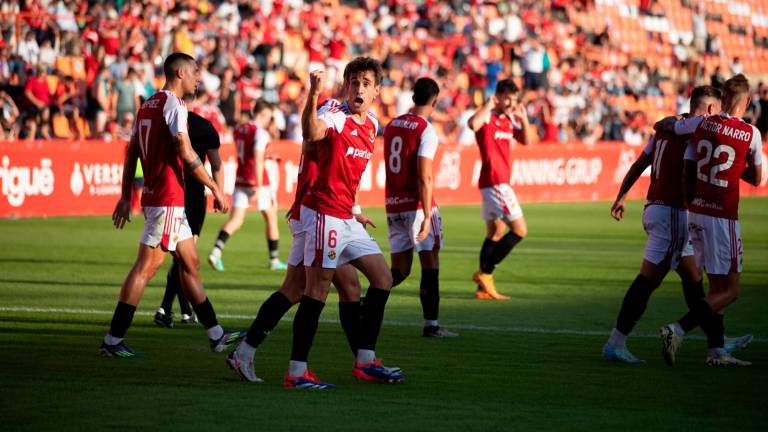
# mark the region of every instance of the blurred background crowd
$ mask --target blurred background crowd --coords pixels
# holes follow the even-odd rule
[[[540,144],[593,144],[598,141],[623,141],[636,146],[644,143],[656,118],[685,111],[691,87],[702,84],[721,85],[729,75],[742,72],[753,78],[753,103],[747,119],[768,135],[768,89],[760,80],[768,76],[768,0],[733,1],[715,0],[518,0],[514,1],[358,0],[89,0],[20,0],[0,3],[0,139],[95,138],[109,140],[127,135],[140,102],[163,87],[162,59],[172,51],[186,52],[200,61],[203,85],[191,109],[211,120],[226,140],[258,97],[276,104],[275,122],[281,138],[300,141],[299,117],[309,70],[322,68],[327,71],[328,95],[334,94],[346,61],[361,54],[382,60],[386,74],[375,110],[382,124],[411,108],[410,86],[419,76],[434,76],[441,84],[440,102],[433,119],[443,143],[474,146],[474,136],[465,126],[467,118],[492,92],[498,80],[512,75],[518,82]]]

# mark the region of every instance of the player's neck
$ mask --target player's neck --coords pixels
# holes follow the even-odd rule
[[[184,95],[179,82],[169,82],[171,83],[166,83],[164,90],[168,91],[172,93],[179,98],[182,99]]]
[[[429,117],[431,113],[431,107],[427,106],[414,106],[414,107],[411,111],[412,113],[421,117],[425,118],[425,119]]]

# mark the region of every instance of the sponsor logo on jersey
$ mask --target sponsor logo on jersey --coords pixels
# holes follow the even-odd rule
[[[373,154],[373,153],[365,149],[359,149],[352,147],[348,147],[345,156],[353,156],[351,157],[356,158],[360,157],[363,158],[367,160],[370,160]]]
[[[335,260],[336,256],[336,254],[335,250],[330,250],[328,253],[328,258],[331,260]]]
[[[351,133],[352,136],[358,136],[358,132],[357,129],[353,129]]]
[[[396,119],[391,122],[391,126],[396,127],[407,129],[414,130],[419,126],[418,122],[405,120],[403,119]]]
[[[371,128],[370,133],[369,141],[372,143],[375,141],[375,135],[373,130]]]
[[[496,131],[494,134],[494,140],[507,140],[512,141],[514,137],[513,133],[500,131]]]
[[[52,161],[48,158],[40,158],[40,167],[12,166],[9,156],[3,156],[0,168],[0,179],[2,194],[7,197],[8,203],[13,207],[18,207],[24,204],[26,197],[38,195],[49,196],[53,193],[55,180],[52,168]]]

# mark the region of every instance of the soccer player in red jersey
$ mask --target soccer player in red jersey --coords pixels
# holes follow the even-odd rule
[[[435,106],[440,89],[433,79],[424,77],[416,80],[413,90],[414,108],[408,113],[395,118],[386,126],[384,134],[386,177],[385,195],[392,270],[393,287],[398,285],[410,275],[414,248],[418,254],[421,266],[420,296],[424,320],[423,337],[454,337],[458,335],[440,327],[438,321],[439,299],[439,251],[443,243],[442,222],[433,193],[433,174],[432,165],[438,145],[438,135],[428,119]]]
[[[300,214],[302,229],[305,234],[304,262],[306,274],[306,287],[294,320],[294,333],[291,360],[283,383],[286,388],[333,388],[332,384],[323,383],[307,369],[307,359],[335,270],[341,264],[349,262],[362,272],[370,283],[361,311],[360,333],[356,358],[352,373],[358,379],[380,382],[399,382],[403,380],[402,371],[385,367],[375,358],[375,347],[392,283],[391,273],[377,244],[365,231],[365,224],[372,223],[365,216],[353,213],[355,197],[361,177],[372,155],[378,124],[377,120],[368,110],[379,93],[382,76],[381,66],[375,59],[360,57],[350,62],[344,70],[344,103],[329,100],[318,112],[315,108],[323,87],[324,74],[321,70],[311,72],[308,99],[302,113],[303,140],[315,144],[318,164],[318,177],[303,200]]]
[[[742,179],[755,186],[760,184],[762,172],[761,137],[759,130],[741,119],[750,102],[748,80],[741,73],[726,81],[723,90],[723,113],[710,116],[699,116],[677,121],[666,119],[656,124],[657,131],[674,129],[675,134],[694,134],[685,154],[686,195],[689,200],[689,230],[697,266],[704,268],[710,285],[707,296],[699,300],[680,321],[661,327],[660,333],[664,358],[672,361],[685,333],[679,322],[688,320],[701,326],[707,335],[708,349],[706,364],[710,366],[747,366],[752,363],[736,359],[725,349],[723,315],[725,308],[736,300],[739,294],[739,275],[742,270],[742,243],[738,218],[739,186]]]
[[[279,231],[277,217],[277,201],[265,167],[265,156],[271,137],[268,129],[272,119],[273,109],[271,103],[259,98],[254,104],[250,121],[237,127],[234,134],[238,155],[238,163],[232,208],[229,220],[222,227],[213,248],[208,257],[208,261],[214,270],[223,271],[222,252],[226,242],[242,225],[251,201],[255,202],[265,221],[265,231],[269,254],[269,270],[286,270],[286,264],[279,260],[278,253]]]
[[[643,214],[643,226],[648,236],[640,272],[630,286],[623,300],[616,324],[603,348],[603,355],[606,359],[633,364],[645,362],[632,354],[626,347],[626,339],[642,315],[653,292],[661,283],[671,268],[675,269],[680,276],[686,301],[690,305],[704,297],[701,274],[693,258],[693,250],[688,238],[688,216],[683,191],[683,157],[691,135],[676,135],[671,132],[660,131],[649,139],[648,144],[626,174],[616,198],[611,207],[611,216],[619,222],[624,216],[626,195],[645,170],[651,166],[651,181],[648,189],[646,205]],[[692,116],[715,114],[721,110],[721,91],[711,86],[701,86],[693,90],[690,103]],[[686,332],[694,328],[686,323]]]
[[[525,107],[519,100],[519,88],[510,78],[498,82],[494,95],[477,111],[468,119],[468,125],[475,134],[480,151],[482,164],[478,185],[482,195],[483,218],[486,222],[486,237],[480,252],[480,269],[473,275],[473,279],[479,286],[474,296],[478,299],[508,300],[508,296],[502,295],[497,292],[492,274],[495,268],[527,234],[527,224],[514,192],[510,184],[511,170],[510,149],[516,141],[526,146],[531,143],[530,128]]]
[[[162,264],[168,251],[178,259],[184,290],[200,322],[205,326],[213,351],[221,352],[244,335],[239,332],[227,332],[219,325],[213,308],[207,297],[199,276],[199,261],[184,210],[184,166],[214,194],[214,210],[227,211],[227,205],[223,194],[205,170],[201,161],[190,144],[187,126],[187,110],[182,98],[187,95],[193,95],[200,81],[198,65],[190,55],[175,52],[165,60],[164,69],[166,80],[166,87],[143,103],[137,114],[124,165],[122,195],[112,216],[114,225],[120,230],[130,219],[130,196],[137,159],[141,159],[145,177],[142,199],[145,221],[137,258],[121,289],[120,297],[111,322],[109,333],[105,336],[100,348],[103,355],[127,358],[135,356],[135,352],[126,345],[123,340],[147,284]]]

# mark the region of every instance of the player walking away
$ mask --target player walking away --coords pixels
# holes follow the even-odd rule
[[[122,286],[119,300],[110,325],[109,333],[105,336],[100,348],[103,355],[127,358],[136,356],[135,352],[125,344],[123,340],[146,286],[163,262],[167,251],[179,261],[184,290],[199,320],[206,327],[212,351],[221,352],[244,335],[240,332],[227,332],[219,325],[212,305],[207,297],[199,275],[199,263],[191,232],[184,210],[184,185],[183,170],[185,165],[195,178],[211,190],[214,197],[214,210],[227,211],[227,205],[219,188],[206,172],[201,161],[190,145],[187,126],[187,109],[181,97],[193,94],[199,83],[199,68],[192,57],[182,53],[173,53],[165,60],[164,69],[166,80],[166,87],[143,103],[137,114],[124,165],[122,194],[113,214],[113,223],[120,230],[130,219],[130,196],[137,159],[140,158],[145,173],[145,184],[142,199],[145,221],[137,258]]]
[[[296,193],[294,203],[288,212],[288,218],[293,240],[288,260],[288,266],[283,284],[279,290],[275,292],[263,303],[244,340],[228,356],[227,363],[242,379],[252,382],[263,382],[255,373],[254,358],[257,349],[291,307],[300,301],[306,285],[306,279],[304,265],[305,234],[300,223],[300,209],[302,199],[317,177],[317,163],[307,154],[305,145],[301,155]],[[356,355],[358,333],[360,325],[360,286],[356,271],[349,263],[338,267],[333,277],[333,283],[339,294],[339,317],[353,354]]]
[[[686,197],[689,201],[689,228],[696,264],[706,271],[710,288],[706,297],[698,300],[679,321],[660,328],[663,355],[668,364],[673,365],[677,351],[687,329],[700,325],[707,335],[708,349],[706,364],[710,366],[750,366],[750,362],[739,360],[725,350],[723,315],[725,308],[736,300],[739,294],[739,275],[742,270],[743,249],[738,218],[739,188],[740,178],[753,185],[759,185],[761,180],[761,134],[755,127],[741,120],[750,102],[748,80],[741,73],[726,81],[723,90],[723,112],[717,115],[693,117],[685,120],[666,119],[656,124],[657,131],[674,129],[675,134],[693,134],[693,140],[689,143],[685,156]]]
[[[254,200],[265,221],[266,238],[269,252],[269,270],[286,270],[286,264],[278,259],[278,252],[279,231],[277,221],[277,205],[276,196],[270,184],[269,177],[265,168],[265,155],[270,139],[269,126],[272,121],[273,107],[269,102],[259,98],[254,104],[250,121],[237,127],[234,134],[238,155],[238,163],[232,209],[229,220],[222,226],[208,260],[212,267],[218,271],[224,271],[222,253],[226,241],[241,227],[250,204]]]
[[[648,236],[640,272],[630,286],[623,300],[616,324],[603,348],[603,357],[609,360],[619,361],[632,364],[645,362],[632,354],[626,347],[626,339],[646,309],[650,297],[666,276],[670,269],[676,270],[681,279],[685,299],[690,308],[705,296],[702,283],[702,277],[693,257],[693,248],[689,241],[687,228],[688,218],[683,190],[683,156],[692,135],[678,136],[671,132],[660,131],[649,140],[648,144],[625,176],[615,201],[611,207],[611,214],[618,222],[623,219],[626,195],[647,167],[651,166],[651,181],[643,214],[643,226]],[[691,116],[715,114],[721,110],[721,91],[711,86],[702,86],[694,89],[691,95]],[[736,344],[741,338],[731,339],[731,350],[739,348]],[[694,328],[689,326],[684,331],[689,331]]]
[[[385,191],[389,241],[390,245],[393,287],[398,285],[410,275],[414,248],[418,254],[421,266],[420,296],[424,320],[423,337],[454,337],[458,335],[440,327],[438,321],[439,299],[439,263],[438,254],[443,242],[442,221],[433,194],[433,175],[432,164],[438,145],[438,136],[428,119],[436,104],[440,86],[431,78],[420,78],[415,82],[412,99],[415,105],[411,111],[392,120],[385,128],[384,138],[386,169],[386,184]]]
[[[352,375],[359,379],[384,383],[401,382],[404,378],[401,370],[385,368],[375,357],[375,347],[392,283],[390,270],[377,244],[365,231],[365,225],[372,222],[364,216],[353,214],[354,199],[361,177],[371,158],[378,126],[378,122],[368,110],[379,92],[382,75],[380,64],[372,58],[360,57],[350,62],[343,73],[345,100],[341,105],[331,99],[317,112],[315,107],[323,87],[324,72],[311,71],[308,99],[302,113],[303,139],[311,143],[317,143],[318,176],[309,193],[304,197],[300,213],[301,223],[305,236],[304,262],[306,275],[306,287],[294,320],[292,354],[283,385],[288,388],[333,388],[332,384],[323,383],[307,369],[307,359],[335,270],[341,264],[349,262],[362,272],[370,283],[361,311],[360,334]]]
[[[213,178],[219,190],[223,190],[224,184],[224,172],[221,159],[219,154],[220,140],[218,133],[211,122],[190,110],[188,120],[189,138],[193,149],[204,164],[207,158],[210,162]],[[154,317],[154,322],[159,326],[169,328],[174,326],[172,309],[174,298],[178,297],[180,307],[182,324],[189,324],[197,322],[196,317],[189,304],[182,290],[178,262],[175,258],[167,274],[166,288],[161,305]],[[184,191],[185,211],[195,244],[197,243],[205,218],[206,208],[206,198],[203,184],[197,181],[188,169],[185,172],[185,186]]]
[[[513,80],[507,79],[498,82],[495,93],[484,105],[469,118],[468,125],[475,135],[480,150],[482,165],[478,183],[482,196],[482,206],[483,218],[486,222],[487,233],[480,254],[480,269],[471,278],[479,285],[474,298],[483,299],[508,300],[510,297],[497,293],[493,275],[494,269],[527,234],[527,225],[515,194],[510,184],[511,171],[510,148],[516,141],[528,146],[531,142],[529,123],[524,105],[519,102],[519,90]],[[507,226],[510,230],[505,233]]]

